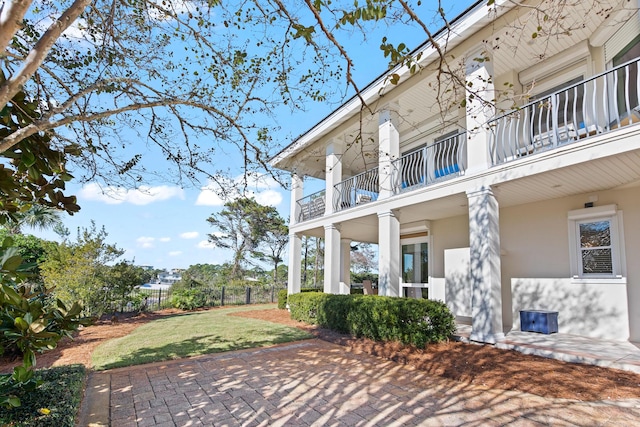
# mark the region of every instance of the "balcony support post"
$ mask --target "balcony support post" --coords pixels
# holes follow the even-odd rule
[[[336,200],[335,190],[334,186],[342,181],[342,158],[344,151],[344,142],[333,139],[328,145],[326,149],[326,172],[325,211],[325,215],[329,215],[336,211],[334,204]]]
[[[291,173],[291,189],[290,224],[292,225],[300,222],[300,207],[297,202],[299,200],[303,197],[303,188],[304,190],[303,178],[296,172]]]
[[[472,330],[470,339],[479,342],[494,343],[504,337],[502,319],[502,297],[501,274],[499,217],[499,205],[491,189],[485,186],[475,191],[468,191],[469,218],[470,260],[470,274],[472,294]]]
[[[350,275],[351,259],[351,244],[352,240],[345,238],[341,238],[340,242],[341,248],[340,278],[340,285],[339,294],[349,294],[351,285]]]
[[[483,48],[468,54],[466,64],[467,100],[466,107],[467,145],[467,158],[468,164],[467,173],[474,173],[488,169],[492,164],[490,152],[490,133],[485,124],[495,116],[495,105],[496,99],[493,80],[493,61],[478,61],[477,58],[485,58],[488,54]]]
[[[300,235],[293,233],[289,234],[289,252],[288,275],[288,281],[287,290],[288,294],[300,293],[301,284],[301,260],[302,244]]]
[[[339,294],[340,289],[341,263],[341,249],[340,226],[337,224],[329,224],[324,226],[325,232],[325,245],[324,268],[324,293],[333,294]]]
[[[388,296],[400,296],[400,227],[399,219],[396,212],[390,210],[378,213],[379,241],[379,295]]]
[[[394,194],[395,190],[394,173],[392,167],[393,160],[398,159],[400,155],[399,119],[398,112],[399,106],[396,104],[388,104],[379,113],[379,187],[379,199],[390,197]]]

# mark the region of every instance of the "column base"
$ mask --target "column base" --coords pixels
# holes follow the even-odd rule
[[[478,332],[472,331],[469,338],[471,341],[483,343],[494,344],[505,339],[505,334],[501,332],[502,333],[492,333]]]

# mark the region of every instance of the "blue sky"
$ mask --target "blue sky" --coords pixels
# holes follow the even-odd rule
[[[67,194],[76,194],[82,211],[72,216],[64,216],[63,221],[74,239],[77,227],[89,227],[93,219],[99,228],[104,226],[109,235],[108,241],[127,251],[123,257],[140,265],[151,265],[157,268],[186,268],[191,265],[201,263],[219,264],[230,260],[230,252],[212,246],[207,240],[207,234],[214,232],[206,220],[213,213],[220,211],[224,202],[204,183],[199,187],[183,188],[167,183],[160,183],[134,190],[122,188],[102,188],[93,182],[82,186],[73,183],[68,186]],[[366,43],[355,37],[345,46],[355,60],[355,78],[361,88],[386,70],[387,62],[378,48],[383,35],[393,33],[396,45],[401,41],[415,47],[425,37],[418,31],[405,28],[388,29],[381,25],[375,33],[370,34]],[[281,148],[291,142],[291,136],[302,134],[333,110],[329,104],[310,103],[306,106],[308,111],[293,113],[286,109],[280,116],[282,129],[275,134],[273,139]],[[271,178],[263,176],[256,178],[250,189],[260,203],[275,206],[284,218],[288,218],[290,201],[289,192],[283,189]],[[452,18],[471,2],[465,1],[446,6],[452,8]],[[34,235],[52,240],[60,240],[53,232],[40,232],[31,230]],[[241,160],[231,152],[226,160],[232,164]],[[333,99],[333,105],[341,100]],[[432,11],[427,22],[431,22]]]

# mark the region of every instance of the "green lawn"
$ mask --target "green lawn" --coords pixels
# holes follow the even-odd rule
[[[101,370],[192,356],[242,349],[268,346],[279,343],[311,338],[310,334],[298,329],[274,323],[228,315],[236,312],[277,307],[275,305],[245,306],[181,314],[153,321],[139,327],[127,336],[111,340],[97,347],[92,356],[93,369]]]

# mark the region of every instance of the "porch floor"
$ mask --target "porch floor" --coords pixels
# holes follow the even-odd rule
[[[573,363],[581,363],[635,372],[640,374],[640,343],[634,343],[627,341],[616,341],[592,338],[567,334],[556,333],[547,335],[538,333],[515,331],[507,332],[505,338],[496,343],[496,347],[502,349],[511,349],[527,354],[531,354]],[[471,331],[471,325],[458,324],[456,336],[461,341],[468,342]]]

